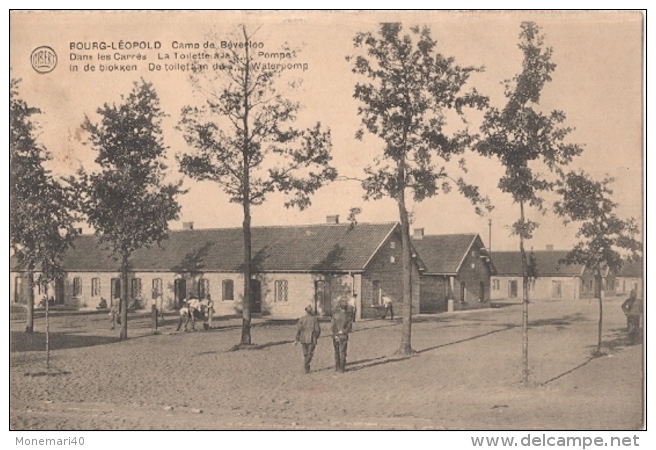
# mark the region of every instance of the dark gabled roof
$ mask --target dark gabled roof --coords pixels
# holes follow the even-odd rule
[[[373,224],[361,223],[352,227],[348,224],[327,224],[300,226],[252,227],[252,258],[255,271],[334,271],[338,272],[361,271],[384,242],[399,226],[395,223]],[[187,272],[200,271],[243,271],[243,236],[241,227],[220,229],[179,230],[170,232],[169,237],[158,246],[136,251],[130,259],[131,271]],[[91,235],[78,236],[74,243],[75,247],[68,252],[62,261],[65,271],[118,271],[118,263],[98,242],[98,237]]]
[[[482,242],[477,234],[448,234],[444,235],[426,235],[419,239],[413,238],[412,242],[426,268],[425,274],[449,275],[453,275],[457,274],[464,259],[476,241],[478,241],[479,246],[483,247]]]
[[[536,261],[538,276],[579,276],[583,273],[584,266],[577,264],[568,265],[560,262],[566,258],[568,251],[553,250],[555,251],[532,251]],[[493,251],[491,255],[492,260],[496,268],[498,276],[522,276],[522,263],[520,251],[503,252]],[[527,258],[530,253],[531,252],[527,252]]]
[[[634,262],[624,261],[618,275],[619,277],[636,278],[643,278],[643,262]]]

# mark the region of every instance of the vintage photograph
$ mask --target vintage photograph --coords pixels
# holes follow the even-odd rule
[[[646,11],[10,11],[9,180],[9,429],[16,431],[73,430],[543,430],[633,431],[646,429],[645,217],[644,98]]]

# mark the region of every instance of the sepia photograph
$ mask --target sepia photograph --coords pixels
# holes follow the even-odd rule
[[[575,446],[638,446],[646,428],[646,224],[645,61],[646,11],[489,11],[57,11],[13,10],[9,13],[9,424],[13,445],[35,445],[14,432],[55,431],[315,430],[508,432],[462,438],[461,446]],[[615,433],[559,434],[555,431]]]

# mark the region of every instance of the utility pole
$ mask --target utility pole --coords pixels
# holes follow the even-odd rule
[[[492,250],[491,252],[492,246],[492,219],[488,219],[489,234],[488,247],[488,253],[491,258],[491,256]]]

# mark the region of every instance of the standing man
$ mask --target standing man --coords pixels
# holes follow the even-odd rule
[[[383,305],[385,308],[384,313],[382,319],[384,320],[388,312],[389,312],[391,316],[391,320],[394,320],[393,303],[390,297],[386,296],[383,296]]]
[[[120,315],[121,310],[120,306],[121,302],[120,298],[116,299],[113,299],[113,303],[110,310],[110,318],[111,330],[114,330],[116,323],[121,324]]]
[[[180,331],[183,321],[185,325],[185,331],[187,330],[187,326],[189,318],[190,310],[188,303],[186,299],[182,299],[181,302],[181,307],[179,310],[179,316],[178,325],[176,331]]]
[[[357,310],[356,308],[357,298],[357,294],[353,293],[349,301],[348,311],[351,317],[352,322],[356,322],[356,314]]]
[[[162,294],[158,294],[156,298],[156,305],[157,313],[156,318],[157,316],[161,317],[162,323],[164,323],[163,306],[163,298]]]
[[[298,320],[296,330],[297,328],[294,346],[301,342],[304,359],[304,367],[305,373],[310,373],[310,364],[313,357],[317,342],[321,332],[319,321],[313,313],[313,307],[309,305],[305,308],[306,314]]]
[[[637,299],[637,294],[635,289],[630,292],[629,298],[622,304],[622,309],[626,316],[628,333],[631,344],[635,344],[639,342],[640,332],[640,324],[642,312],[642,301]]]
[[[347,311],[348,307],[348,302],[345,300],[340,300],[338,311],[333,314],[331,322],[331,327],[335,357],[335,370],[341,373],[345,372],[346,361],[348,340],[348,335],[351,331],[352,325],[352,321],[350,315]]]

